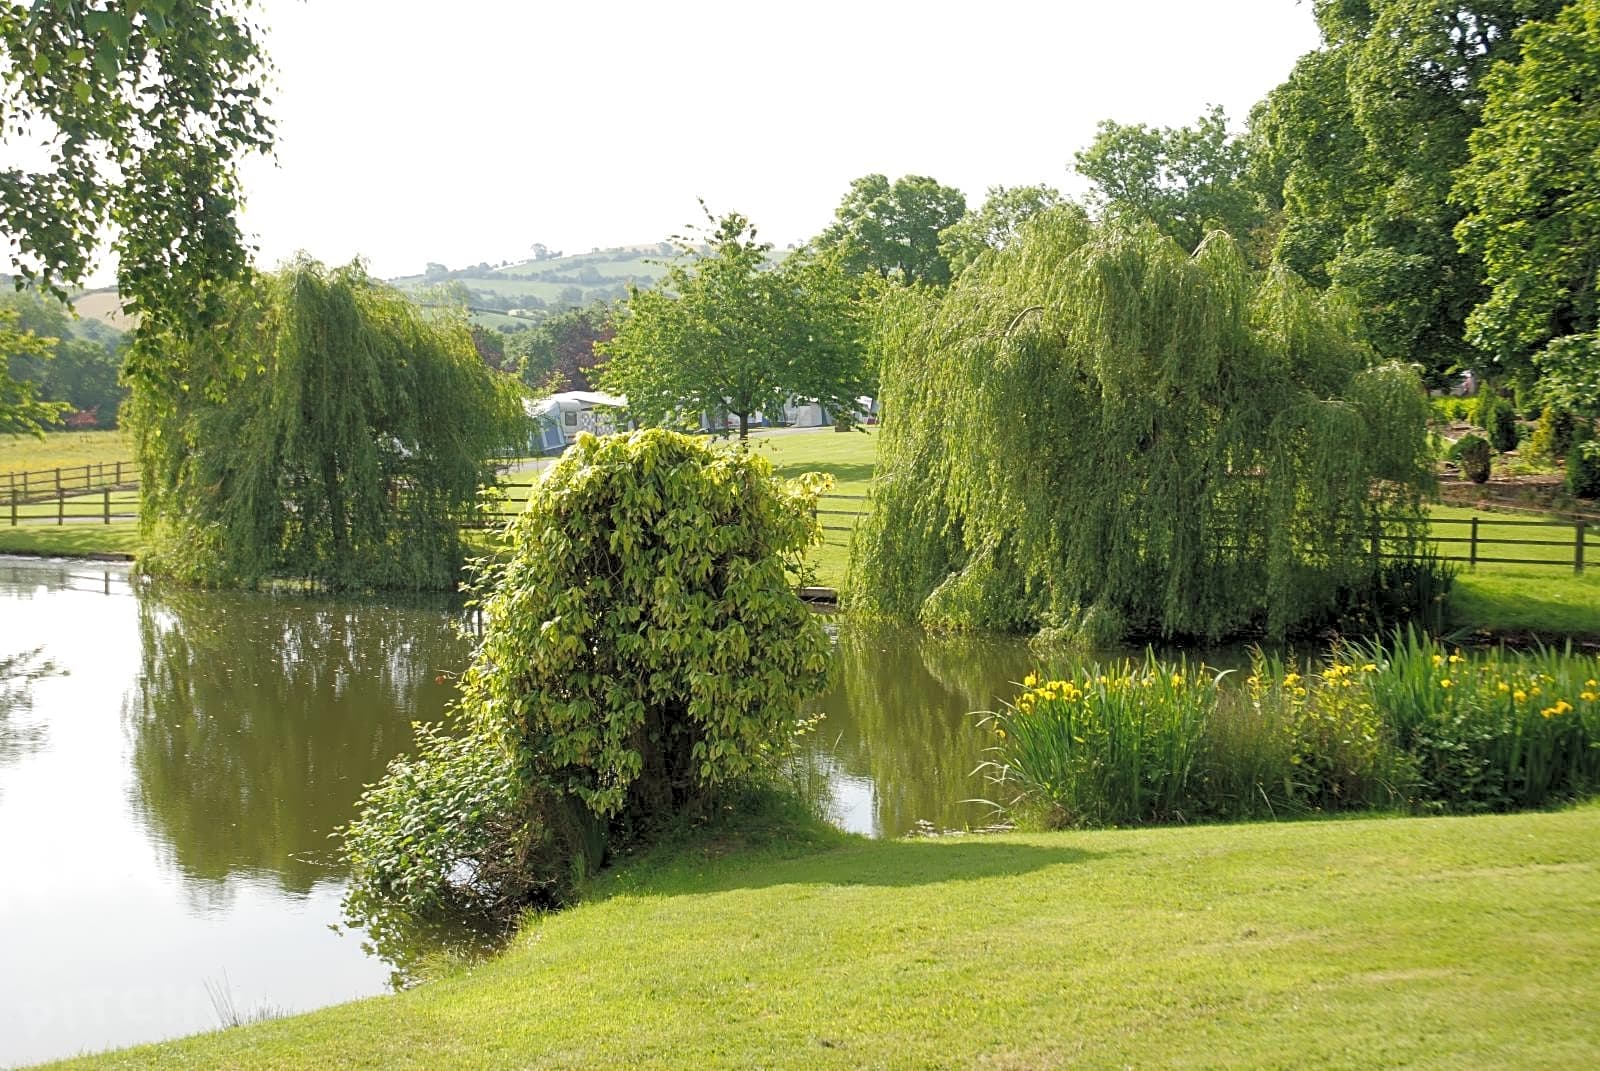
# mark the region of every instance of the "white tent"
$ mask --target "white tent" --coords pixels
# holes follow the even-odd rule
[[[626,397],[596,392],[571,391],[553,394],[543,399],[524,401],[525,411],[537,429],[530,444],[540,452],[560,451],[583,430],[598,434],[608,434],[616,430],[615,411],[626,407]]]

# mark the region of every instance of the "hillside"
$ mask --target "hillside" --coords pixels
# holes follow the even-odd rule
[[[126,315],[121,308],[120,296],[114,287],[86,292],[75,297],[72,303],[81,318],[98,320],[119,331],[129,331],[135,324],[134,319]]]
[[[598,302],[610,302],[625,296],[629,283],[648,288],[661,278],[675,249],[668,243],[620,247],[571,255],[546,255],[540,259],[494,265],[486,263],[455,269],[433,263],[425,274],[389,279],[391,285],[418,295],[433,287],[449,287],[467,300],[475,321],[491,328],[513,332],[536,322],[549,313]]]

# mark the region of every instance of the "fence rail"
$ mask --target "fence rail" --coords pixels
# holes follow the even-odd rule
[[[1580,515],[1561,519],[1526,519],[1474,514],[1468,517],[1430,517],[1430,534],[1414,536],[1386,533],[1374,537],[1373,556],[1389,560],[1410,557],[1411,551],[1385,549],[1409,543],[1425,543],[1440,560],[1464,564],[1506,564],[1569,568],[1582,575],[1589,560],[1600,560],[1600,517]],[[0,515],[12,525],[99,523],[137,519],[137,470],[130,462],[105,463],[23,472],[0,473]],[[842,545],[869,508],[867,496],[832,492],[819,496],[823,503],[816,511],[826,544]],[[499,528],[519,513],[532,489],[526,484],[504,485],[509,494],[465,527]],[[1561,538],[1528,538],[1539,531],[1505,535],[1485,530],[1509,528],[1561,532]],[[1381,521],[1398,522],[1404,518],[1386,517]],[[849,502],[854,508],[834,508]],[[1512,553],[1496,553],[1506,547]],[[1529,552],[1521,548],[1544,548]]]
[[[0,473],[0,500],[13,500],[22,503],[45,501],[67,495],[80,495],[103,489],[128,489],[137,486],[137,467],[132,461],[87,463],[81,466],[62,466],[44,469]]]

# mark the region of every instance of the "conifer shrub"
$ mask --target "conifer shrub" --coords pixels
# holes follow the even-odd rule
[[[1323,618],[1345,593],[1371,581],[1373,531],[1392,545],[1422,529],[1420,501],[1432,478],[1426,431],[1429,403],[1414,369],[1376,362],[1354,335],[1348,313],[1281,268],[1253,274],[1233,240],[1215,233],[1192,256],[1153,229],[1093,224],[1073,213],[1045,214],[1015,243],[966,272],[945,292],[910,289],[889,296],[878,331],[884,410],[873,511],[857,531],[846,587],[851,610],[935,629],[1049,631],[1053,634],[1216,638],[1256,628],[1279,636]]]
[[[1570,449],[1566,461],[1565,484],[1567,492],[1574,497],[1589,499],[1600,498],[1600,444],[1590,439],[1584,439],[1574,443]]]
[[[1477,414],[1477,422],[1494,450],[1503,453],[1516,449],[1518,442],[1516,414],[1509,401],[1494,391],[1485,391],[1480,397]]]
[[[1576,424],[1571,412],[1561,407],[1546,405],[1540,413],[1537,426],[1529,442],[1529,452],[1532,456],[1552,461],[1563,461],[1571,451]]]
[[[831,641],[789,583],[805,549],[821,536],[814,505],[826,478],[778,479],[765,459],[745,451],[716,450],[687,435],[650,430],[602,438],[584,435],[535,486],[527,507],[507,528],[510,556],[479,578],[483,636],[460,683],[454,735],[422,733],[418,757],[398,760],[363,800],[361,813],[344,833],[352,868],[351,917],[394,927],[469,913],[500,915],[529,900],[559,904],[573,898],[615,837],[641,839],[781,760],[800,725],[801,704],[826,683]]]

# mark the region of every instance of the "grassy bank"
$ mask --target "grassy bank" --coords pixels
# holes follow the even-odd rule
[[[780,831],[725,822],[690,844],[614,872],[584,906],[532,923],[505,954],[470,971],[406,993],[75,1063],[80,1068],[573,1067],[1041,1067],[1045,1066],[1571,1068],[1600,1062],[1600,1021],[1592,1012],[1600,977],[1600,806],[1560,812],[1466,819],[1363,820],[866,842],[807,825]]]
[[[113,521],[110,525],[78,523],[58,526],[50,524],[31,524],[15,526],[0,526],[0,553],[78,557],[101,555],[134,556],[142,549],[137,521]]]

